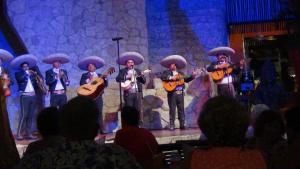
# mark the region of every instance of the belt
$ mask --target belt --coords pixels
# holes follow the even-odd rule
[[[65,92],[65,90],[55,90],[51,93],[54,94],[64,94]]]
[[[177,94],[182,94],[184,92],[181,90],[179,90],[174,92]]]
[[[35,96],[35,92],[21,92],[21,95],[28,96]]]

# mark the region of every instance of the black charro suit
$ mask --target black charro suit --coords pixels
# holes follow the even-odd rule
[[[100,129],[100,133],[104,132],[103,129],[103,116],[102,112],[103,106],[103,100],[102,96],[104,92],[103,90],[98,97],[94,100],[97,105],[97,106],[99,109],[99,121]],[[87,83],[87,79],[92,79],[90,78],[91,76],[90,72],[85,72],[87,73],[83,73],[80,80],[80,85],[88,84]],[[108,82],[106,78],[103,78],[105,85],[106,88],[108,86]],[[101,74],[97,74],[99,78],[100,77],[102,76]]]
[[[56,94],[55,92],[55,88],[57,84],[58,80],[58,79],[55,78],[59,75],[53,71],[53,68],[52,68],[46,71],[46,83],[49,87],[49,90],[51,94],[50,103],[51,106],[60,108],[61,106],[67,102],[67,97],[66,92],[68,84],[69,86],[68,82],[65,82],[63,78],[60,78],[61,83],[64,89],[64,93],[60,94]],[[67,71],[63,69],[60,69],[60,71],[63,71],[66,77],[66,80],[68,80]]]
[[[181,85],[183,86],[177,86],[175,90],[168,92],[167,93],[169,109],[170,129],[174,129],[174,125],[176,108],[177,107],[179,121],[180,123],[180,127],[181,129],[185,128],[185,122],[184,103],[184,91],[185,85]],[[170,78],[171,77],[173,76],[173,71],[169,70],[165,70],[162,74],[161,76],[161,80],[164,81],[171,81]],[[190,75],[189,76],[185,76],[182,72],[178,72],[178,74],[182,75],[184,78],[184,82],[189,82],[194,79],[194,77]]]

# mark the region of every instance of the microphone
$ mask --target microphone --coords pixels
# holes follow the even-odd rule
[[[123,37],[116,37],[112,38],[112,41],[118,41],[123,39]]]

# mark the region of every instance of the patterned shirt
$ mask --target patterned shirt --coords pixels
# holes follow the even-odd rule
[[[110,144],[97,144],[93,141],[89,140],[84,140],[86,141],[81,141],[68,143],[64,144],[58,148],[50,149],[32,154],[32,155],[24,157],[16,167],[15,169],[141,169],[140,165],[136,161],[127,151],[116,145]]]

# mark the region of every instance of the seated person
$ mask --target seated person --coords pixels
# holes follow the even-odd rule
[[[94,140],[98,132],[99,126],[98,115],[99,117],[99,111],[96,105],[92,99],[81,96],[77,96],[66,103],[61,109],[61,133],[66,139],[66,143],[56,148],[50,148],[44,151],[37,152],[31,155],[25,156],[16,167],[15,169],[52,169],[57,168],[79,169],[97,168],[106,169],[141,169],[140,165],[137,163],[132,155],[121,147],[111,144],[97,144]]]
[[[50,147],[54,147],[58,146],[63,143],[64,143],[64,139],[60,134],[59,117],[59,113],[57,108],[55,107],[50,107],[43,109],[37,116],[37,128],[43,139],[30,143],[28,146],[24,154],[24,156],[25,156],[29,155],[38,151],[44,150]]]
[[[126,149],[134,155],[139,163],[141,164],[143,168],[153,168],[152,165],[154,162],[152,161],[154,156],[159,153],[159,149],[158,144],[155,138],[152,133],[147,130],[143,128],[138,128],[139,122],[139,112],[134,107],[124,106],[121,112],[122,126],[123,128],[117,131],[115,138],[115,144],[119,145],[124,148]]]
[[[235,99],[228,96],[219,96],[210,99],[205,103],[199,117],[198,124],[201,130],[206,137],[210,146],[202,149],[197,149],[191,152],[187,159],[185,159],[185,167],[192,169],[241,169],[239,168],[248,169],[267,169],[262,155],[258,150],[245,148],[243,146],[245,142],[245,134],[249,125],[249,117],[245,109]]]

